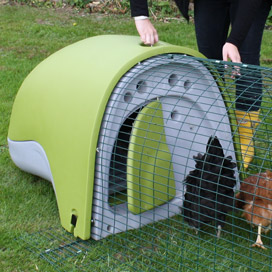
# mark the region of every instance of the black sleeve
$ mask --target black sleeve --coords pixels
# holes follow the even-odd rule
[[[148,9],[148,7],[147,0],[130,0],[131,14],[132,17],[139,16],[149,16]]]
[[[227,42],[231,43],[238,47],[239,48],[244,40],[254,20],[258,10],[260,7],[262,0],[239,0],[239,4],[238,8],[232,28],[231,32],[227,40]]]

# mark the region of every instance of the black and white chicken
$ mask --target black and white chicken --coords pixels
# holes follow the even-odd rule
[[[183,213],[184,219],[189,225],[197,230],[203,225],[214,222],[217,228],[217,236],[219,239],[223,226],[224,226],[227,213],[233,209],[235,204],[234,197],[234,187],[236,184],[235,173],[234,169],[237,165],[232,160],[232,156],[225,157],[223,149],[217,137],[210,136],[206,148],[206,153],[203,155],[199,153],[198,155],[193,157],[196,162],[195,169],[191,171],[185,179],[186,187],[185,199],[183,205]]]

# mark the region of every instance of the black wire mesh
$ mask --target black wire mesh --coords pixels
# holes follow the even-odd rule
[[[66,234],[54,234],[55,229],[23,237],[30,249],[62,271],[153,271],[271,271],[272,238],[269,231],[272,217],[272,202],[271,147],[272,120],[271,111],[272,70],[268,68],[210,60],[199,59],[177,54],[166,54],[149,59],[135,66],[122,77],[114,90],[106,108],[98,139],[92,220],[92,239],[88,241],[77,240]]]

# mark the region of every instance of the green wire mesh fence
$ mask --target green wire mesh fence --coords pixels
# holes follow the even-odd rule
[[[272,118],[271,111],[272,69],[262,67],[195,58],[179,54],[166,54],[156,56],[137,64],[122,77],[113,91],[106,107],[98,139],[97,148],[91,227],[91,239],[86,241],[74,238],[70,234],[55,229],[21,237],[31,250],[52,264],[60,271],[124,271],[272,271],[272,239],[270,229],[272,214],[272,186],[271,161]]]

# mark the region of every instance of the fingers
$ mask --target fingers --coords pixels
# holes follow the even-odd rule
[[[159,38],[156,30],[152,24],[149,19],[142,19],[144,20],[139,20],[135,21],[135,24],[138,32],[140,36],[142,42],[147,45],[152,45],[158,42]]]
[[[241,63],[241,59],[240,54],[237,47],[234,45],[230,43],[225,43],[222,50],[223,61],[227,61],[231,60],[233,62],[237,63]],[[231,78],[235,78],[236,76],[240,76],[240,67],[238,66],[233,66],[231,70]],[[227,66],[226,67],[227,69]]]
[[[141,40],[144,44],[149,45],[153,45],[158,42],[158,34],[156,33],[148,33],[146,34],[140,35]]]
[[[223,61],[228,61],[229,57],[227,52],[223,50]]]
[[[230,59],[232,62],[241,63],[241,59],[240,54],[237,47],[233,44],[229,43],[225,43],[225,44],[222,51],[223,59],[224,61],[228,61]]]
[[[228,61],[229,59],[233,62],[237,63],[241,63],[241,60],[239,52],[237,47],[234,45],[230,43],[225,43],[225,44],[223,47],[222,53],[223,59],[224,61]],[[239,67],[235,66],[232,69],[231,74],[231,78],[233,78],[234,80],[235,77],[240,75],[240,71]]]

